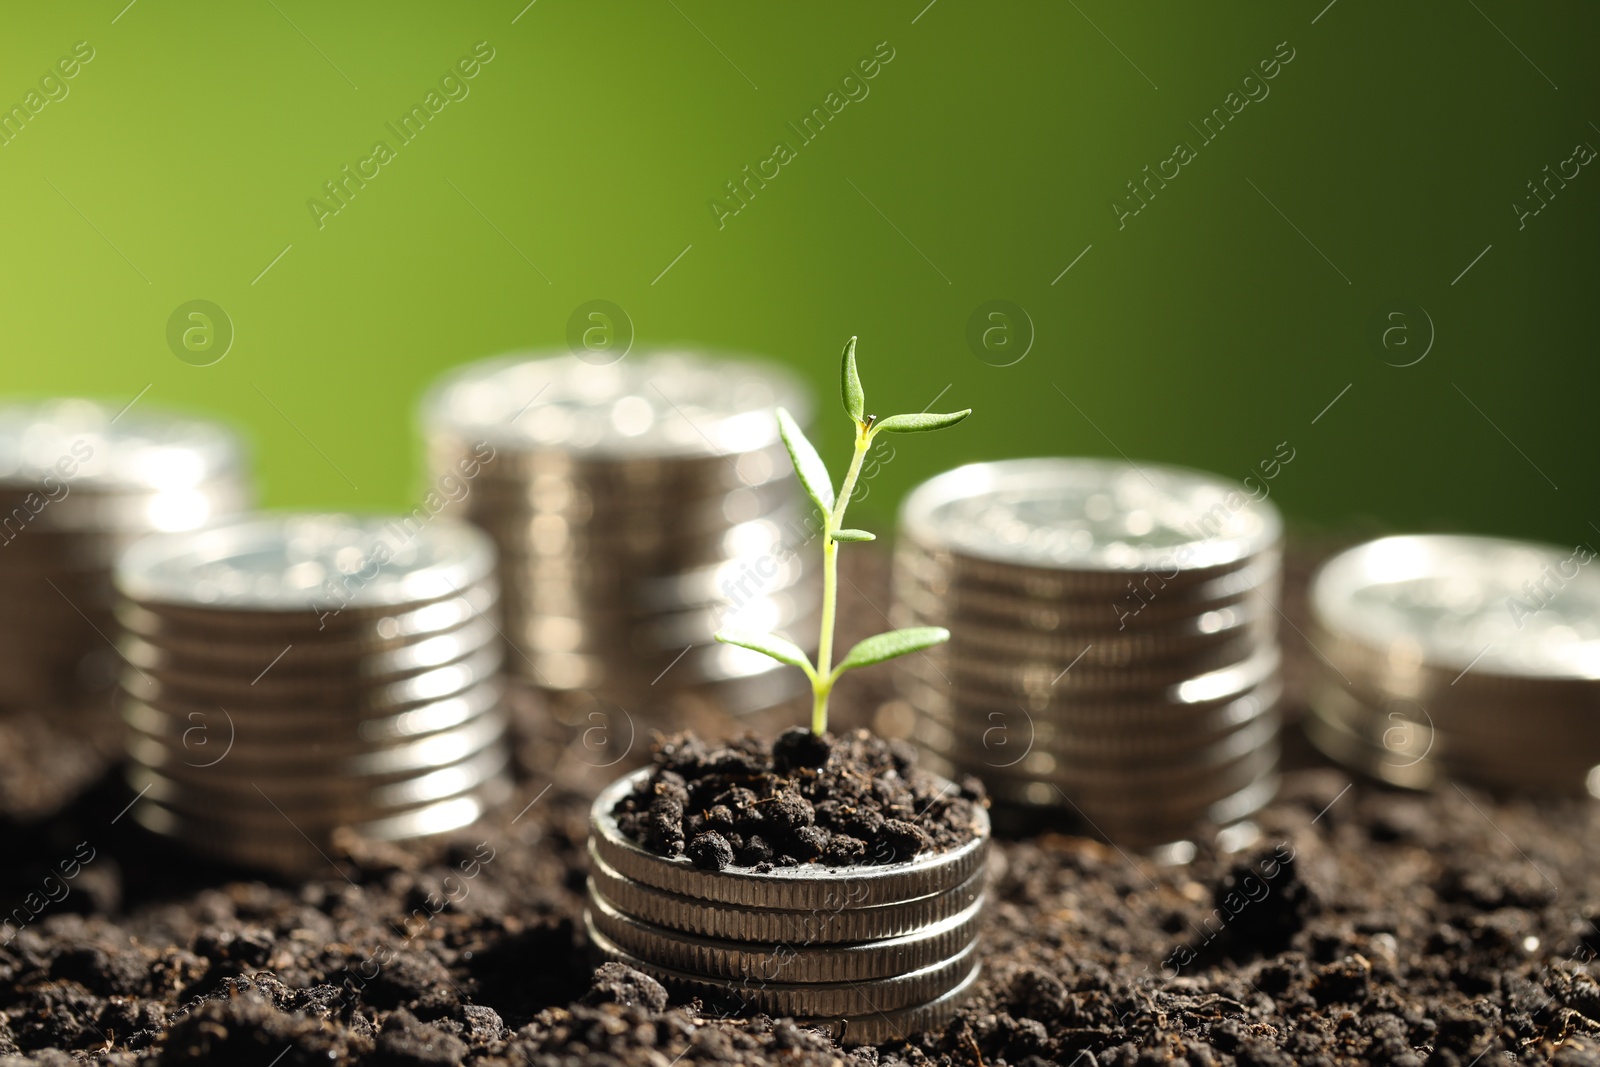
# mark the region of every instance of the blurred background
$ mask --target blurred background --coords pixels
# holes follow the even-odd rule
[[[281,0],[229,5],[113,0],[15,11],[0,42],[0,193],[8,207],[0,280],[6,392],[86,394],[225,414],[248,431],[270,506],[410,509],[422,488],[412,410],[422,386],[449,365],[516,348],[701,346],[765,355],[796,367],[819,389],[831,420],[839,345],[857,333],[871,406],[878,412],[975,407],[974,419],[880,459],[861,509],[880,525],[911,484],[962,461],[1029,454],[1125,455],[1271,479],[1271,496],[1302,529],[1436,528],[1531,536],[1569,545],[1594,537],[1595,241],[1600,214],[1595,5],[1494,0],[1386,5],[1350,0],[1202,5],[975,4],[965,0],[761,7],[704,0],[324,6]],[[815,437],[835,461],[849,439],[841,416]]]

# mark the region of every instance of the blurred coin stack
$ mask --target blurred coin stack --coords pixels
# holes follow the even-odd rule
[[[934,478],[916,489],[902,507],[894,572],[894,625],[940,625],[951,630],[949,643],[896,661],[896,686],[915,712],[918,738],[942,774],[978,774],[997,800],[1021,807],[1060,808],[1071,820],[1119,844],[1147,848],[1180,843],[1201,823],[1234,824],[1267,802],[1277,786],[1279,671],[1274,601],[1280,582],[1281,519],[1270,503],[1251,501],[1240,486],[1210,475],[1166,466],[1052,457],[971,465]]]
[[[463,827],[510,792],[499,671],[503,651],[497,634],[493,546],[479,530],[445,517],[414,528],[395,520],[327,515],[261,515],[193,533],[146,539],[123,554],[116,573],[124,657],[122,716],[130,729],[128,781],[139,798],[132,812],[141,824],[222,860],[298,874],[321,864],[335,828],[348,827],[367,838],[393,840]]]
[[[439,384],[424,403],[422,418],[436,481],[454,478],[462,486],[454,507],[491,534],[500,552],[509,667],[545,689],[602,693],[617,700],[713,686],[724,704],[736,711],[769,706],[800,692],[804,678],[759,654],[711,640],[718,628],[732,626],[784,633],[802,642],[816,632],[821,590],[801,562],[815,527],[777,433],[773,408],[781,404],[802,419],[810,404],[802,388],[784,372],[767,365],[664,354],[596,366],[573,357],[499,359],[462,368]]]
[[[235,436],[219,425],[174,415],[78,399],[0,405],[0,706],[77,704],[111,688],[116,676],[111,566],[119,550],[149,532],[189,530],[247,507],[251,494],[244,450]]]
[[[1315,627],[1311,637],[1324,656],[1305,728],[1313,742],[1334,759],[1397,785],[1426,788],[1448,777],[1514,790],[1600,794],[1600,576],[1593,567],[1594,551],[1480,537],[1434,535],[1387,537],[1352,548],[1328,560],[1313,582],[1310,598]]]
[[[835,868],[809,863],[762,872],[752,869],[702,870],[683,857],[669,858],[644,850],[621,834],[613,811],[649,770],[613,782],[596,800],[591,815],[589,883],[585,919],[590,942],[599,955],[654,976],[681,998],[697,997],[713,1007],[785,1017],[830,1031],[846,1044],[878,1044],[944,1025],[976,982],[980,970],[979,929],[986,896],[989,831],[986,811],[978,806],[977,838],[958,848],[891,865]]]

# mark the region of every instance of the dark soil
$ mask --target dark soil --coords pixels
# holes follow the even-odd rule
[[[806,727],[793,727],[769,743],[751,734],[724,745],[709,745],[690,732],[659,736],[653,748],[653,769],[634,792],[622,798],[614,811],[621,833],[648,850],[670,858],[686,854],[696,866],[719,871],[732,865],[762,872],[809,863],[838,867],[888,864],[959,847],[974,838],[975,805],[984,803],[983,785],[971,778],[956,791],[915,767],[916,749],[904,740],[886,741],[861,728],[839,738],[813,735]]]
[[[546,706],[518,697],[520,797],[484,823],[440,841],[396,847],[343,842],[323,874],[291,885],[209,865],[140,832],[122,812],[130,797],[87,729],[53,716],[17,715],[0,736],[0,902],[13,924],[0,928],[0,1064],[224,1064],[245,1067],[364,1064],[746,1064],[903,1063],[1135,1065],[1156,1064],[1600,1064],[1600,854],[1597,806],[1568,800],[1499,799],[1450,785],[1433,795],[1405,794],[1357,781],[1298,752],[1280,798],[1260,819],[1262,838],[1232,855],[1204,847],[1187,867],[1161,867],[1107,844],[1058,831],[1003,843],[977,995],[946,1029],[875,1049],[847,1050],[784,1021],[716,1018],[692,1006],[667,1006],[659,985],[622,968],[592,969],[580,933],[587,809],[594,790],[644,758],[650,709],[634,708],[601,745],[589,712],[566,702]],[[904,725],[881,669],[848,677],[836,695],[838,727]],[[737,725],[690,699],[670,708],[670,721],[713,737],[802,723],[808,709],[795,706]],[[851,578],[872,600],[844,608],[863,630],[881,628],[882,573],[854,569]],[[1311,655],[1300,636],[1286,630],[1286,651],[1303,662]]]

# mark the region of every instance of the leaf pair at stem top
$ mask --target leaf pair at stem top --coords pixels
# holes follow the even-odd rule
[[[970,409],[944,414],[919,413],[888,416],[881,419],[867,413],[856,357],[856,337],[850,338],[844,349],[841,362],[841,400],[856,430],[851,463],[836,495],[824,462],[790,414],[781,408],[777,412],[779,430],[800,482],[823,516],[823,599],[817,661],[814,665],[799,646],[777,635],[726,629],[715,634],[716,640],[761,652],[779,661],[802,669],[810,680],[813,694],[812,732],[819,735],[826,731],[828,698],[835,680],[846,671],[916,652],[949,639],[948,631],[939,627],[916,627],[881,633],[857,643],[836,666],[831,663],[837,596],[837,544],[873,540],[874,534],[842,526],[864,460],[878,433],[924,432],[952,426],[970,415]]]

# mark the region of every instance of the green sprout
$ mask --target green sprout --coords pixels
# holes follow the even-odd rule
[[[940,627],[914,627],[881,633],[857,643],[837,665],[832,665],[838,573],[838,544],[875,540],[873,533],[842,526],[865,458],[879,433],[914,433],[940,429],[957,424],[970,414],[970,409],[948,414],[904,414],[880,418],[865,412],[865,399],[856,361],[856,338],[852,336],[842,351],[841,396],[845,410],[855,427],[854,453],[837,497],[823,461],[790,414],[780,407],[776,412],[780,432],[800,482],[823,517],[823,596],[817,662],[814,666],[800,647],[777,635],[725,629],[714,634],[717,641],[758,651],[780,662],[800,668],[810,680],[813,695],[812,734],[820,736],[826,732],[828,700],[834,684],[844,672],[919,651],[948,640],[949,631]]]

